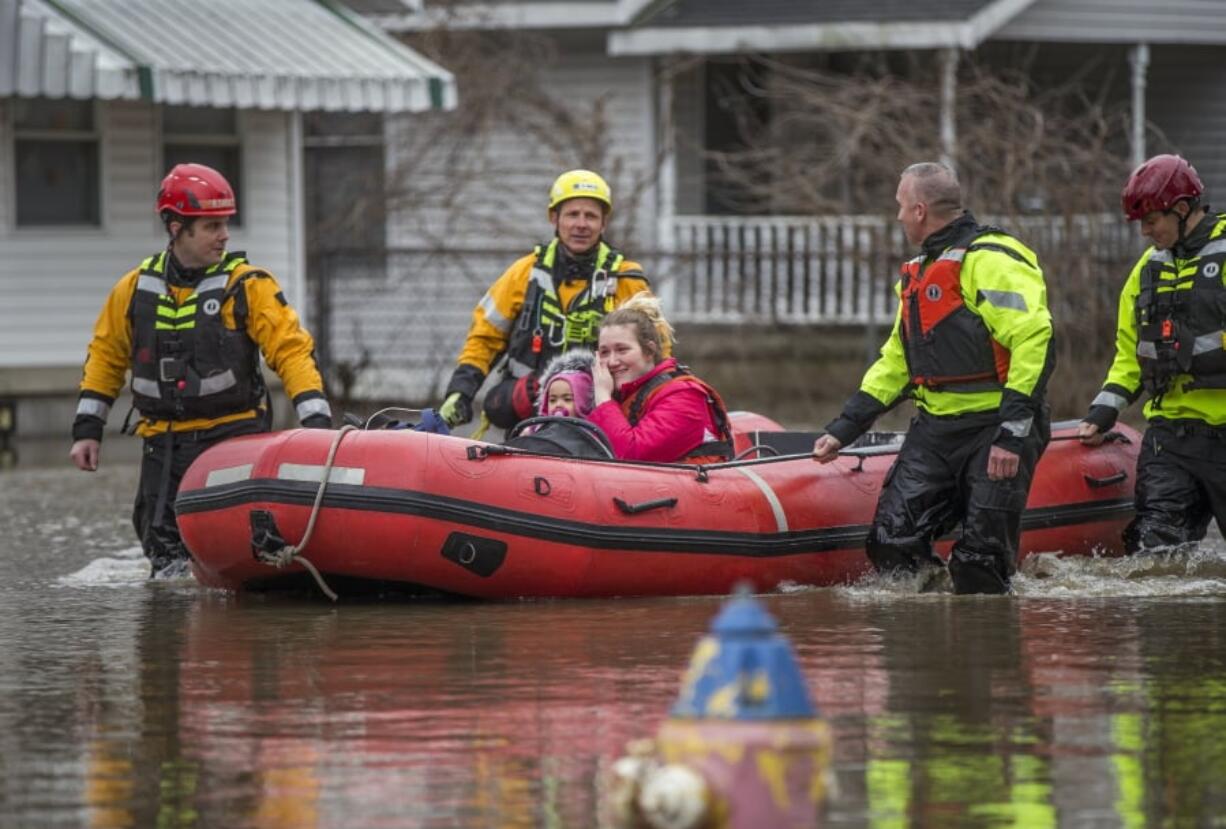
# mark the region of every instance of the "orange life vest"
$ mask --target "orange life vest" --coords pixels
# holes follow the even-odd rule
[[[1010,352],[993,338],[981,316],[965,305],[961,288],[961,270],[965,256],[974,250],[992,249],[1016,256],[1016,252],[1004,246],[989,243],[973,244],[976,238],[985,234],[1004,232],[994,227],[975,225],[959,237],[939,256],[925,267],[922,255],[903,264],[900,271],[902,314],[900,332],[912,385],[958,392],[1002,390],[1009,371]]]

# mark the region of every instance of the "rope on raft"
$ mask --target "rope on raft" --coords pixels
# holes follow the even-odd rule
[[[256,557],[261,562],[280,569],[296,562],[301,564],[310,572],[322,592],[334,602],[338,600],[338,596],[327,584],[318,570],[302,553],[312,536],[338,448],[344,436],[349,432],[357,431],[357,427],[347,423],[337,431],[332,441],[322,472],[319,487],[317,491],[304,535],[298,544],[294,545],[287,544],[276,550],[257,552]]]

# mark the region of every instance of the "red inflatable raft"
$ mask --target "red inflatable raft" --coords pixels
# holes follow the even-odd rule
[[[403,430],[353,431],[295,430],[233,439],[208,450],[187,471],[176,502],[179,523],[200,583],[227,589],[264,588],[303,572],[298,561],[281,570],[257,560],[256,551],[300,543],[315,511],[312,533],[301,554],[325,575],[400,583],[481,598],[724,594],[742,579],[765,591],[787,582],[811,585],[847,584],[868,570],[863,544],[885,472],[893,461],[901,435],[874,432],[877,445],[850,449],[829,465],[819,465],[808,456],[813,434],[785,432],[765,418],[740,412],[733,417],[737,446],[748,458],[705,467],[542,456],[457,437]],[[1075,422],[1054,424],[1052,440],[1038,467],[1023,523],[1022,553],[1119,554],[1121,530],[1131,517],[1138,434],[1121,425],[1119,439],[1092,450],[1077,443]],[[314,509],[329,451],[336,450],[318,509]],[[782,456],[747,450],[755,445],[786,449]]]

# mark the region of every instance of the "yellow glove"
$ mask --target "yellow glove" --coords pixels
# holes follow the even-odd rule
[[[438,413],[451,428],[471,422],[473,415],[471,398],[458,391],[449,395],[438,409]]]

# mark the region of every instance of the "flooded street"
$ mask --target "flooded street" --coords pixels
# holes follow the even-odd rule
[[[594,827],[605,773],[630,739],[653,734],[677,696],[682,669],[722,601],[708,598],[488,603],[291,597],[211,593],[189,581],[148,583],[129,520],[137,469],[117,462],[90,476],[70,470],[66,465],[0,472],[0,827]],[[1226,827],[1226,550],[1217,534],[1206,550],[1191,557],[1141,560],[1064,560],[1045,555],[1027,565],[1013,597],[957,597],[875,582],[838,589],[789,588],[764,599],[795,646],[813,698],[833,729],[835,794],[826,805],[824,825],[855,827]]]

